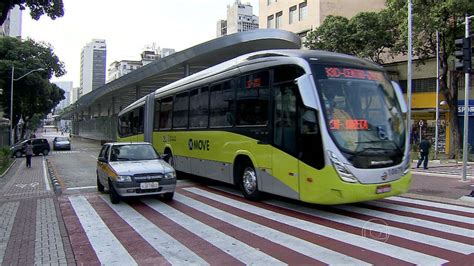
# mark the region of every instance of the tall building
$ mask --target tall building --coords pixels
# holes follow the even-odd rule
[[[117,79],[133,71],[154,61],[172,54],[175,53],[175,49],[169,48],[156,48],[156,44],[153,44],[152,47],[146,48],[141,54],[141,61],[127,60],[115,61],[109,65],[108,74],[107,82]]]
[[[55,84],[64,91],[64,93],[65,99],[60,102],[57,107],[57,109],[63,109],[69,105],[71,101],[70,99],[73,86],[73,82],[71,81],[59,81],[55,82],[52,82]]]
[[[254,30],[259,28],[258,16],[253,14],[253,6],[249,3],[242,4],[240,0],[236,0],[232,6],[227,5],[227,20],[219,20],[217,23],[217,30],[216,35],[218,37],[239,32]]]
[[[18,5],[17,5],[12,9],[10,10],[4,23],[1,25],[0,36],[8,36],[12,37],[21,38],[22,20],[22,9],[21,11]]]
[[[320,26],[328,15],[343,16],[348,18],[352,17],[360,12],[379,11],[385,8],[385,0],[295,0],[287,0],[283,1],[273,0],[259,0],[259,20],[260,28],[274,28],[287,30],[298,34],[301,36],[305,36],[307,32]]]
[[[89,43],[82,49],[81,56],[81,69],[80,86],[79,97],[80,97],[105,84],[106,78],[106,41],[102,39],[94,39]]]
[[[70,104],[73,104],[78,100],[79,96],[79,87],[73,87],[70,93]]]

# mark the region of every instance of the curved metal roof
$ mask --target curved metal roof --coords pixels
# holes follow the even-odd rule
[[[191,75],[209,67],[247,53],[264,50],[273,49],[299,49],[301,46],[301,41],[298,35],[287,31],[272,29],[260,29],[256,30],[238,33],[225,36],[202,43],[153,62],[129,73],[98,88],[78,99],[71,110],[61,115],[62,118],[69,118],[74,114],[86,109],[94,104],[101,102],[110,103],[113,96],[115,99],[115,104],[126,106],[141,97],[159,88],[185,77],[186,67]],[[136,88],[140,88],[140,95],[137,96]]]

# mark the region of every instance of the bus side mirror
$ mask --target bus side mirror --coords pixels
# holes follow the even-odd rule
[[[312,75],[306,74],[305,74],[295,80],[295,82],[298,86],[299,92],[301,96],[303,103],[305,106],[313,109],[318,110],[317,105],[317,98],[316,89],[314,85],[314,81]]]
[[[397,82],[391,81],[391,83],[394,88],[396,96],[400,105],[400,106],[402,113],[406,114],[408,112],[408,108],[406,104],[405,99],[402,92],[400,85]]]

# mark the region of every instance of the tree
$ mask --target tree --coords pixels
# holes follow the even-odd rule
[[[40,71],[32,73],[19,80],[14,82],[13,103],[13,114],[12,122],[15,127],[21,117],[27,126],[29,121],[35,114],[42,116],[48,114],[64,97],[64,92],[54,84],[50,83],[49,80],[53,75],[57,77],[61,76],[65,74],[64,65],[53,52],[52,48],[49,44],[39,43],[29,39],[25,41],[19,40],[15,38],[5,37],[0,39],[0,71],[0,87],[4,89],[0,98],[0,102],[7,118],[10,114],[10,90],[12,67],[15,66],[15,79],[35,69],[42,68],[46,71]]]
[[[393,46],[394,40],[398,34],[397,29],[393,24],[393,22],[387,14],[383,12],[378,13],[374,12],[362,12],[350,19],[339,16],[327,16],[321,26],[308,33],[305,40],[304,45],[311,49],[318,49],[349,54],[364,58],[377,63],[383,63],[383,57],[387,55],[387,50]]]
[[[440,93],[442,93],[448,105],[450,115],[449,119],[451,138],[449,157],[454,158],[460,154],[461,146],[461,138],[458,119],[457,103],[458,99],[458,83],[461,73],[454,71],[452,77],[452,81],[450,86],[448,86],[448,75],[449,71],[448,64],[449,57],[453,55],[454,51],[454,43],[455,39],[463,36],[464,28],[462,24],[465,14],[474,14],[474,2],[471,0],[452,0],[448,1],[430,0],[415,0],[412,5],[413,21],[412,25],[413,43],[413,52],[421,61],[436,56],[436,31],[439,30],[439,48],[440,52],[439,56],[440,66]],[[387,0],[388,12],[398,21],[400,37],[393,47],[392,52],[399,53],[407,53],[407,13],[407,0]]]
[[[0,0],[0,25],[3,24],[7,17],[9,11],[17,5],[19,5],[21,10],[25,10],[27,6],[30,10],[30,14],[33,19],[38,20],[42,15],[46,14],[53,20],[64,15],[63,0]]]

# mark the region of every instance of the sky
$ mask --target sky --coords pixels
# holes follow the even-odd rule
[[[52,79],[52,81],[73,81],[73,86],[78,88],[80,77],[80,57],[82,48],[93,39],[105,39],[107,47],[107,70],[111,62],[123,60],[139,60],[142,50],[153,43],[162,48],[173,48],[177,51],[183,50],[212,39],[216,37],[216,24],[219,19],[226,19],[227,5],[233,4],[235,0],[109,0],[63,0],[64,6],[64,16],[53,20],[44,14],[38,21],[32,19],[28,10],[23,11],[22,20],[22,39],[31,38],[37,41],[42,41],[52,45],[54,52],[65,65],[67,73],[61,77]],[[258,16],[258,0],[242,0],[243,4],[249,2],[253,7],[254,14]]]

